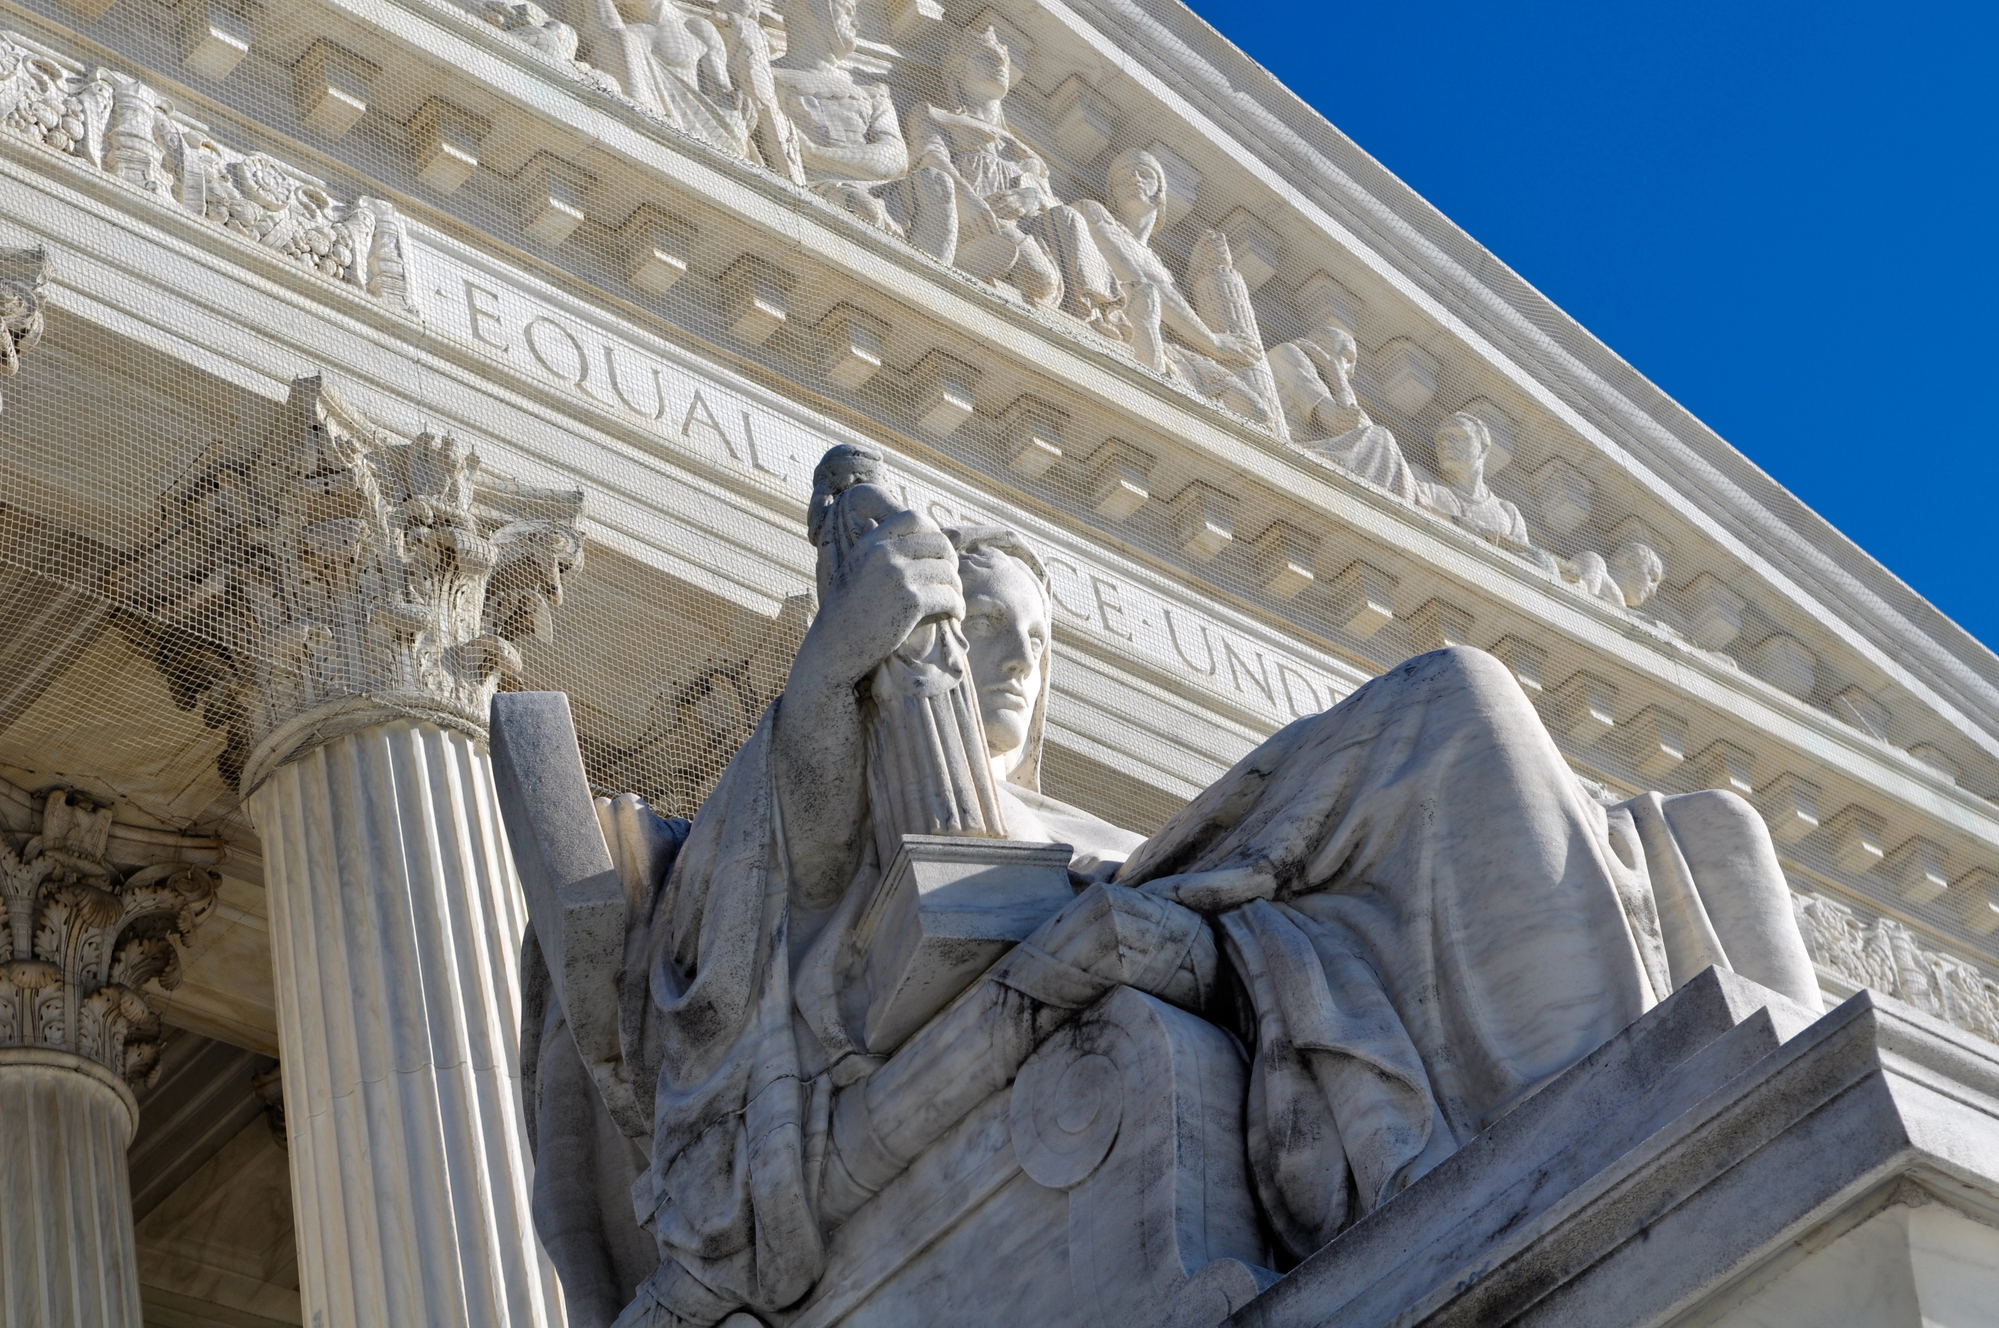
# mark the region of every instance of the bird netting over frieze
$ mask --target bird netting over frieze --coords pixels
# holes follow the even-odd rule
[[[937,523],[1018,523],[1049,549],[1060,658],[1047,775],[1059,795],[1148,830],[1262,736],[1418,650],[1462,641],[1505,657],[1575,766],[1612,788],[1808,788],[1888,844],[1934,839],[1952,891],[1903,909],[1950,933],[1976,844],[1660,682],[1607,661],[1609,641],[1637,640],[1706,679],[1746,673],[1903,751],[1976,794],[1999,792],[1999,764],[1885,679],[1816,615],[1746,575],[1736,557],[1587,438],[1564,382],[1529,382],[1346,242],[1066,10],[1017,0],[438,1],[393,36],[320,6],[208,7],[201,32],[180,6],[116,0],[98,17],[52,3],[19,11],[0,35],[0,237],[0,388],[0,771],[25,788],[77,783],[172,828],[228,821],[245,785],[317,733],[345,694],[389,695],[443,723],[472,724],[495,687],[570,691],[592,782],[689,814],[777,693],[810,617],[812,551],[801,524],[812,461],[833,440],[879,441]],[[1887,903],[1896,887],[1816,831],[1785,851],[1826,879]],[[1559,598],[1576,628],[1552,632],[1530,597]],[[39,245],[56,270],[46,302],[34,294]],[[1475,271],[1491,260],[1467,240],[1452,260]]]

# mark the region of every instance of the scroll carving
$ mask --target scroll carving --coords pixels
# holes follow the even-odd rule
[[[12,376],[18,372],[21,355],[39,341],[43,333],[43,289],[47,268],[47,256],[45,250],[0,248],[0,376]]]
[[[483,734],[492,694],[521,664],[517,641],[550,633],[550,612],[562,599],[563,577],[581,562],[580,492],[530,488],[483,472],[476,454],[456,438],[424,434],[407,441],[374,426],[318,377],[298,380],[280,426],[256,455],[212,464],[166,495],[157,538],[108,572],[109,596],[128,612],[131,632],[150,648],[178,703],[229,734],[218,765],[230,785],[253,789],[265,773],[316,743],[400,714]]]
[[[137,1087],[150,1083],[157,1073],[161,1021],[142,993],[150,981],[170,990],[180,982],[180,950],[213,910],[218,879],[208,866],[222,857],[219,841],[151,832],[144,843],[113,837],[113,810],[63,787],[37,797],[0,783],[0,896],[4,896],[9,928],[0,963],[0,1047],[48,1048],[86,1057]]]
[[[0,128],[92,165],[220,227],[400,309],[408,305],[400,219],[392,203],[375,197],[337,198],[327,184],[265,154],[241,152],[224,145],[144,83],[125,74],[72,61],[14,32],[0,32]]]

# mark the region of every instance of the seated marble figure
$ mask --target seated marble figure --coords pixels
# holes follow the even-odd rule
[[[1052,599],[1044,565],[1022,538],[1002,528],[943,529],[885,500],[879,456],[844,446],[820,463],[813,509],[821,606],[776,702],[691,823],[662,820],[629,794],[597,808],[631,906],[615,1005],[622,1064],[584,1068],[531,936],[524,953],[523,1084],[537,1150],[534,1214],[577,1325],[781,1324],[824,1276],[842,1224],[853,1220],[1067,1025],[1133,990],[1229,1028],[1250,1056],[1246,1087],[1220,1110],[1239,1127],[1269,1269],[1288,1268],[1434,1167],[1518,1102],[1708,966],[1725,966],[1817,1010],[1820,998],[1766,829],[1743,799],[1722,791],[1610,801],[1574,776],[1510,672],[1484,652],[1456,647],[1412,658],[1269,738],[1149,838],[1122,829],[1039,789],[1051,680]],[[951,792],[913,800],[895,726],[930,734],[976,833],[1068,846],[1073,897],[930,1022],[892,1047],[870,1046],[864,1030],[859,919],[884,869],[883,817],[936,816]]]
[[[1280,344],[1269,351],[1269,363],[1293,444],[1317,461],[1355,473],[1414,504],[1418,497],[1418,480],[1391,431],[1373,421],[1359,401],[1352,384],[1359,353],[1354,337],[1343,328],[1327,325],[1298,340]]]
[[[947,105],[923,104],[910,113],[907,138],[914,164],[906,194],[908,240],[933,257],[987,281],[1008,283],[1036,306],[1062,309],[1087,322],[1096,322],[1116,297],[1115,284],[1080,214],[1055,198],[1044,161],[1009,123],[1002,104],[1016,77],[1010,52],[990,25],[954,34],[942,69]]]
[[[882,199],[883,185],[904,180],[910,169],[909,155],[888,86],[857,80],[846,64],[860,47],[855,0],[786,0],[782,8],[788,48],[771,69],[779,112],[791,129],[804,183],[816,193],[863,221],[899,235],[903,229]]]

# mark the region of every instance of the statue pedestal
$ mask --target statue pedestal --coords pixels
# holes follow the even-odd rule
[[[1075,897],[1067,872],[1073,850],[1067,844],[1035,844],[975,838],[907,835],[858,924],[857,940],[865,952],[869,1003],[864,1028],[869,1049],[876,1052],[891,1051],[987,971],[1010,947],[1026,938]]]
[[[1711,969],[1496,1121],[1485,1133],[1310,1258],[1228,1321],[1243,1328],[1420,1325],[1588,1324],[1595,1328],[1658,1324],[1788,1328],[1837,1322],[1888,1325],[1999,1324],[1999,1047],[1865,990],[1821,1018],[1738,977]]]

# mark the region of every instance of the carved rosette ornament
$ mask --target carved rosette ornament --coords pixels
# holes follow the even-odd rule
[[[249,793],[277,766],[334,737],[400,717],[484,737],[492,694],[521,668],[517,641],[546,634],[567,573],[581,563],[581,492],[535,489],[485,474],[474,451],[447,434],[403,440],[365,420],[319,376],[297,380],[279,425],[255,456],[213,464],[165,497],[159,537],[110,573],[110,596],[129,612],[129,630],[146,644],[180,704],[229,734],[218,764],[228,782]]]

